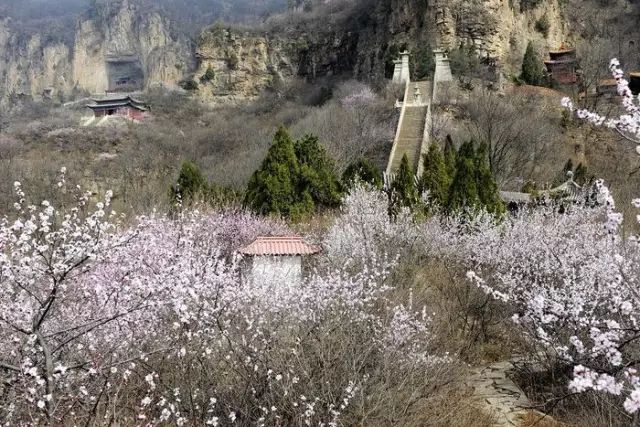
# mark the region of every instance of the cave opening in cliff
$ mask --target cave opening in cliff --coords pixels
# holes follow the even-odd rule
[[[117,57],[107,57],[108,92],[128,92],[140,90],[144,87],[144,74],[140,60],[134,56],[121,56]]]

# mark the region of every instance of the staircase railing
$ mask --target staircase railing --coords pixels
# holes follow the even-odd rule
[[[425,119],[425,124],[423,134],[423,138],[421,144],[419,153],[419,157],[416,171],[416,175],[421,178],[424,168],[424,157],[428,150],[431,140],[431,136],[433,124],[432,112],[431,107],[432,104],[430,100],[428,103],[427,111]]]
[[[398,146],[404,119],[406,112],[407,106],[409,103],[410,79],[407,79],[405,83],[405,89],[404,98],[402,103],[400,115],[395,137],[394,140],[387,167],[385,173],[385,177],[391,175],[392,171],[392,166],[396,150]]]

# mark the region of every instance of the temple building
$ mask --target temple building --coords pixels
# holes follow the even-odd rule
[[[549,52],[550,59],[544,62],[549,76],[554,82],[565,85],[571,85],[578,82],[578,63],[575,49],[566,46],[562,44],[559,50]]]
[[[133,120],[142,120],[148,115],[149,107],[140,101],[135,99],[128,95],[116,95],[98,99],[92,99],[92,103],[86,106],[93,111],[95,118],[102,118],[108,116],[115,116],[124,117]]]

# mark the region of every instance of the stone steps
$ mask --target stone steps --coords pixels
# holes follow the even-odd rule
[[[402,123],[399,124],[400,130],[399,136],[396,142],[397,143],[393,158],[391,161],[391,171],[396,172],[400,165],[403,157],[406,153],[408,160],[415,173],[418,162],[424,132],[425,120],[427,112],[427,107],[419,107],[407,106]]]

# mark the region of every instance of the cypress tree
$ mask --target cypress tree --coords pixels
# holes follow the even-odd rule
[[[197,166],[193,163],[189,161],[185,161],[182,165],[176,184],[171,187],[170,192],[170,196],[173,204],[181,203],[184,204],[189,204],[197,198],[201,198],[205,196],[208,186],[206,180]]]
[[[382,188],[383,181],[380,171],[366,159],[362,158],[351,164],[346,168],[342,176],[342,184],[345,189],[349,189],[358,180],[368,183],[377,188]]]
[[[433,75],[435,68],[435,60],[433,52],[430,45],[426,44],[413,56],[411,58],[413,63],[411,68],[413,71],[412,80],[418,81],[426,78]]]
[[[456,165],[457,160],[456,159],[457,156],[455,147],[452,140],[451,136],[447,134],[444,150],[444,159],[446,171],[448,179],[448,186],[452,182],[455,175]]]
[[[254,173],[249,182],[245,198],[245,205],[260,214],[274,214],[284,216],[296,221],[304,218],[313,213],[317,206],[335,207],[341,202],[340,185],[333,171],[333,163],[316,137],[309,135],[294,143],[285,128],[281,127],[276,133],[271,147],[260,168]]]
[[[460,148],[458,152],[456,164],[456,172],[449,191],[448,204],[449,213],[459,211],[465,208],[476,208],[479,203],[478,189],[476,182],[476,157],[473,142],[467,140]]]
[[[476,181],[479,201],[487,211],[493,214],[500,215],[505,212],[505,207],[500,195],[498,187],[491,171],[488,159],[487,148],[484,143],[476,150],[475,161]]]
[[[521,79],[526,83],[530,85],[542,85],[544,81],[544,72],[541,61],[534,47],[532,42],[529,42],[526,49],[522,65]]]
[[[274,137],[273,142],[260,168],[252,176],[248,185],[244,203],[257,213],[264,214],[279,214],[285,216],[289,216],[291,208],[297,201],[296,186],[300,168],[296,156],[294,144],[285,128],[280,126]]]
[[[401,206],[406,207],[412,207],[418,202],[418,194],[415,182],[415,176],[409,163],[406,153],[402,159],[397,173],[391,186],[392,200],[393,210]]]
[[[340,203],[341,197],[339,183],[334,174],[334,165],[332,160],[328,156],[325,149],[319,142],[318,138],[312,135],[308,135],[295,143],[295,152],[299,167],[300,176],[297,180],[297,190],[304,195],[306,191],[311,198],[313,204],[328,207],[335,207]],[[311,206],[306,199],[304,201],[305,206]]]
[[[446,168],[444,157],[438,145],[433,142],[429,147],[428,151],[424,156],[424,171],[420,181],[420,192],[428,191],[430,200],[438,205],[443,206],[446,202],[448,192],[449,180]]]

